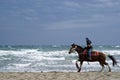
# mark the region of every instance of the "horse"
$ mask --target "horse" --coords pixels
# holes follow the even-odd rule
[[[109,65],[106,61],[106,57],[108,57],[112,60],[113,64],[113,66],[117,65],[117,62],[115,58],[111,55],[107,55],[101,52],[96,51],[92,51],[91,55],[91,59],[88,59],[87,54],[87,50],[84,49],[86,48],[83,48],[80,46],[76,44],[72,44],[70,50],[69,49],[69,54],[70,54],[76,51],[78,54],[78,58],[80,58],[76,61],[75,65],[76,63],[76,67],[78,70],[78,72],[80,72],[82,67],[83,62],[85,61],[90,62],[94,62],[98,61],[99,63],[102,67],[103,68],[99,71],[102,72],[104,68],[104,65],[107,65],[109,70],[108,72],[111,72],[111,69]],[[80,66],[78,66],[78,61],[80,61]]]

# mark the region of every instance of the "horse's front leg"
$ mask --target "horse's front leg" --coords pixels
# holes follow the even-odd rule
[[[80,66],[78,70],[78,72],[80,72],[82,67],[83,61],[80,61]]]
[[[77,69],[79,69],[80,68],[78,64],[78,59],[75,64]]]

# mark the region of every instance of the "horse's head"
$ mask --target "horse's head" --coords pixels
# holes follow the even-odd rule
[[[76,44],[72,44],[70,50],[69,49],[69,54],[74,52],[75,50],[76,52],[77,45]]]
[[[70,51],[69,49],[69,54],[74,52],[77,51],[78,53],[82,53],[83,49],[82,47],[77,45],[73,43],[71,46]]]

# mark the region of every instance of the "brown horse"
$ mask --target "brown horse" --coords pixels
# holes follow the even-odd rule
[[[80,46],[79,46],[75,44],[70,45],[72,46],[69,51],[69,54],[75,51],[79,54],[78,55],[79,58],[76,62],[76,66],[78,70],[79,73],[81,70],[81,66],[82,68],[83,61],[92,62],[98,61],[102,67],[103,68],[99,71],[102,71],[104,69],[104,65],[107,65],[109,69],[109,72],[111,72],[111,69],[109,65],[106,61],[106,57],[108,56],[113,62],[113,66],[116,65],[117,65],[117,63],[114,57],[110,55],[105,55],[104,53],[95,51],[92,51],[92,52],[91,56],[92,54],[91,58],[93,58],[91,60],[87,58],[87,53],[85,49]],[[80,61],[80,68],[78,65],[78,61]]]

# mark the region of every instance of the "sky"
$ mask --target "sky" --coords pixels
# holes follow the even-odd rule
[[[120,0],[0,0],[0,45],[70,45],[73,43],[84,45],[86,44],[85,39],[87,37],[91,40],[94,45],[120,45]]]

